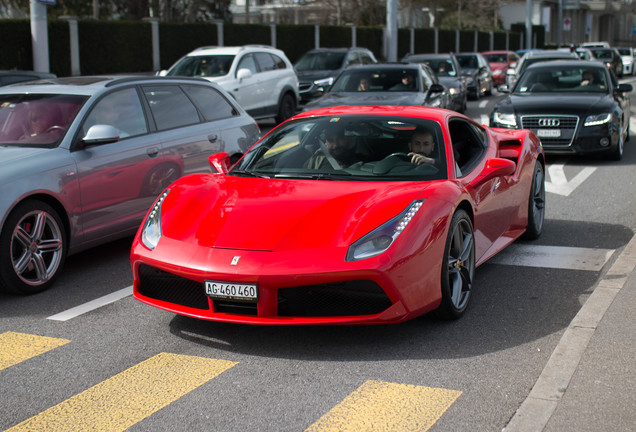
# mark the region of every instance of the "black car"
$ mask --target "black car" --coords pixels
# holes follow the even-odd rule
[[[467,93],[466,78],[461,73],[461,68],[453,53],[447,54],[412,54],[405,57],[403,61],[411,63],[421,63],[427,65],[435,72],[440,83],[447,88],[451,100],[450,109],[463,113],[466,109]]]
[[[330,89],[321,97],[312,101],[305,105],[304,110],[343,105],[409,105],[448,108],[449,102],[449,95],[447,89],[439,83],[436,76],[428,66],[421,64],[380,63],[370,65],[352,66],[344,70],[335,81]]]
[[[319,48],[311,50],[304,54],[294,65],[299,81],[299,90],[301,98],[301,104],[304,104],[315,98],[320,96],[332,85],[336,77],[340,74],[342,70],[349,66],[354,65],[378,63],[375,57],[370,50],[360,47],[354,47],[350,48]]]
[[[601,63],[594,61],[573,60],[542,62],[529,66],[516,84],[509,96],[497,104],[490,115],[490,126],[513,129],[525,128],[530,129],[540,138],[546,153],[566,154],[571,153],[583,154],[604,153],[617,160],[622,159],[624,143],[629,137],[630,111],[630,98],[626,93],[632,91],[632,84],[619,84],[615,76]]]
[[[613,48],[589,48],[592,54],[595,59],[605,64],[607,68],[613,71],[616,76],[621,77],[623,76],[623,64],[622,59],[620,53],[617,49]]]
[[[491,95],[493,88],[493,75],[492,70],[489,64],[482,54],[478,53],[457,53],[455,55],[459,63],[462,75],[466,78],[469,97],[472,99],[478,99],[484,95]]]
[[[577,54],[569,51],[549,50],[540,50],[536,51],[530,51],[525,53],[518,62],[515,68],[508,69],[506,76],[506,84],[511,90],[519,78],[523,73],[527,67],[535,63],[544,61],[563,60],[579,60],[580,58]]]

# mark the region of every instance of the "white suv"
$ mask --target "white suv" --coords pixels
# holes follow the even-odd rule
[[[283,51],[265,45],[247,45],[239,47],[203,47],[196,49],[179,60],[168,70],[161,71],[159,75],[202,77],[216,83],[230,93],[253,118],[258,119],[273,117],[280,123],[295,114],[299,101],[298,79],[293,67]]]

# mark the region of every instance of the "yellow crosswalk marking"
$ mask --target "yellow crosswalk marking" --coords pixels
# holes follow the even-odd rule
[[[14,332],[5,332],[0,335],[0,371],[26,360],[39,355],[70,342],[69,340],[34,335]]]
[[[435,423],[454,402],[461,395],[460,391],[375,381],[367,381],[315,423],[306,430],[306,432],[323,432],[332,431],[336,432],[401,431],[416,431],[421,432],[430,429]]]
[[[89,430],[94,431],[123,431],[200,386],[238,363],[234,362],[166,353],[161,353],[128,369],[61,403],[7,430],[6,432],[29,431],[41,431],[72,432]]]

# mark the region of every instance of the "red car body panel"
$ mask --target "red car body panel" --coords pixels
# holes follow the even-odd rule
[[[260,324],[361,324],[402,322],[435,309],[441,302],[440,278],[443,256],[451,218],[458,207],[465,208],[473,218],[477,266],[520,236],[527,226],[529,194],[534,165],[542,156],[539,140],[528,130],[486,129],[490,145],[486,155],[471,173],[458,179],[450,169],[448,180],[432,181],[327,181],[241,177],[222,174],[195,174],[181,178],[173,184],[161,207],[162,236],[154,250],[149,249],[140,241],[141,227],[132,245],[131,260],[134,279],[134,298],[170,312],[197,318],[225,322]],[[359,280],[372,281],[382,288],[392,305],[378,313],[363,315],[310,316],[282,316],[278,314],[278,291],[287,288]],[[147,266],[199,284],[203,293],[205,279],[258,285],[258,301],[254,315],[215,311],[212,299],[206,309],[178,304],[140,293],[140,266]],[[420,210],[396,240],[385,252],[370,258],[354,261],[345,260],[350,245],[404,210],[415,200],[425,200]],[[361,113],[434,119],[442,126],[445,141],[450,142],[446,124],[453,118],[468,119],[452,111],[415,107],[334,107],[300,114],[295,118]],[[492,158],[512,159],[517,163],[514,174],[483,181],[479,179]],[[453,161],[453,153],[448,149],[446,159]]]

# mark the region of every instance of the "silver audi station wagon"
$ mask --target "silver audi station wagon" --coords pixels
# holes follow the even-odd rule
[[[261,137],[259,127],[228,93],[215,84],[203,79],[129,76],[125,77],[83,77],[48,79],[3,87],[0,93],[0,290],[17,294],[33,294],[47,289],[60,272],[66,256],[103,243],[134,234],[147,210],[167,185],[185,174],[211,170],[207,157],[218,152],[227,152],[235,161]]]

